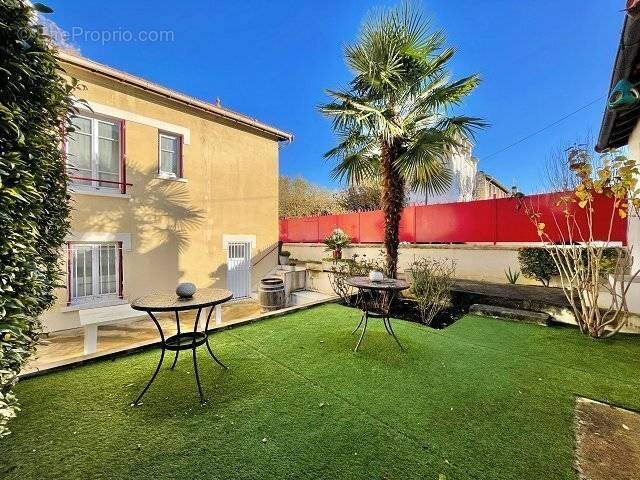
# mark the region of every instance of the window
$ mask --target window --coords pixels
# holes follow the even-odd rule
[[[158,174],[161,176],[171,178],[178,178],[182,177],[182,136],[160,132],[159,135],[159,159]]]
[[[122,298],[121,251],[121,243],[68,243],[68,289],[69,295],[68,300],[70,304],[77,304],[98,302],[110,299]]]
[[[82,186],[88,189],[92,188],[120,190],[122,183],[121,140],[120,136],[121,124],[118,120],[85,116],[77,116],[72,119],[74,131],[70,132],[67,139],[67,159],[69,166],[69,176],[74,186]]]

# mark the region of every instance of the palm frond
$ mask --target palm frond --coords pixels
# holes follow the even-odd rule
[[[477,117],[463,116],[455,116],[451,117],[443,117],[435,127],[445,132],[449,135],[459,138],[475,139],[475,136],[478,130],[486,128],[490,125],[483,120]]]
[[[396,159],[395,166],[412,189],[418,192],[435,194],[444,193],[451,183],[451,173],[447,165],[446,159],[451,149],[459,145],[456,140],[443,131],[433,128],[421,130],[407,145],[404,153]]]

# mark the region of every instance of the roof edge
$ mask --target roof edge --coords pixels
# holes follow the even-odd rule
[[[640,32],[640,21],[631,17],[625,13],[625,15],[619,43],[614,62],[608,93],[609,95],[616,84],[622,79],[628,77],[633,66],[631,62],[635,59],[640,47],[637,42],[633,42],[625,46],[625,38],[631,38]],[[611,134],[616,122],[617,117],[619,112],[610,110],[607,105],[608,101],[608,96],[605,104],[605,108],[597,143],[595,147],[596,152],[601,153],[613,148],[619,147],[619,145],[611,145]],[[625,49],[630,49],[626,53]]]
[[[66,52],[57,52],[57,57],[61,62],[85,69],[167,98],[212,114],[273,136],[279,141],[293,141],[294,135],[266,124],[245,115],[203,101],[133,75],[114,68],[77,55]]]

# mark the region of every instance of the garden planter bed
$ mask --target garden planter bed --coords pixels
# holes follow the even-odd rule
[[[555,288],[536,286],[501,284],[463,280],[455,280],[452,292],[452,307],[446,308],[435,317],[430,327],[437,329],[446,328],[469,312],[470,306],[474,304],[485,304],[500,307],[538,312],[561,311],[570,308],[561,289]],[[419,310],[415,301],[410,298],[401,298],[392,305],[392,316],[412,322],[421,323]]]

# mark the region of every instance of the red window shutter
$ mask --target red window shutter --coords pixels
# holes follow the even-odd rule
[[[179,136],[179,149],[178,156],[179,168],[178,166],[179,173],[179,177],[182,178],[184,177],[184,161],[183,154],[184,138],[181,134],[181,136]]]
[[[123,242],[118,240],[117,245],[117,251],[118,255],[117,259],[118,263],[118,298],[123,300]]]
[[[122,194],[126,194],[127,185],[126,164],[126,124],[125,120],[121,120],[120,123],[120,173],[121,171],[120,180],[120,190]]]
[[[71,305],[72,285],[72,242],[66,242],[67,258],[67,305]]]

